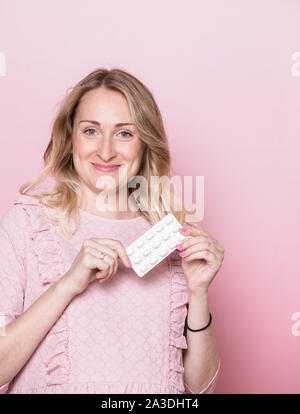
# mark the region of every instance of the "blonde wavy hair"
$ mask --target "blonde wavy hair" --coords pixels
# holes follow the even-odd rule
[[[155,208],[148,210],[142,207],[151,204],[151,186],[152,182],[151,177],[170,177],[171,171],[171,160],[169,146],[161,114],[153,96],[149,89],[139,80],[131,74],[118,68],[114,68],[110,70],[100,68],[93,71],[81,80],[68,92],[60,105],[52,126],[51,137],[43,157],[44,167],[36,177],[20,186],[19,191],[21,195],[29,195],[39,200],[49,208],[59,208],[59,218],[55,220],[59,225],[62,232],[67,238],[71,237],[76,230],[79,223],[79,205],[82,195],[82,191],[78,174],[74,167],[72,155],[72,140],[73,124],[77,108],[84,94],[91,90],[101,87],[122,93],[127,100],[132,118],[136,126],[140,139],[146,144],[138,175],[145,177],[148,184],[147,193],[139,193],[139,204],[136,199],[138,213],[142,215],[153,225],[171,211],[183,226],[187,214],[191,217],[191,212],[185,209],[176,193],[168,180],[161,180],[157,188]],[[44,189],[34,194],[29,192],[34,189],[48,176],[54,177],[55,185],[51,188]],[[70,217],[75,217],[76,227],[72,230],[70,224]],[[134,188],[128,188],[129,194],[135,199]]]

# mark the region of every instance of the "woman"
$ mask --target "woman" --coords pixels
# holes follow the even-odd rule
[[[221,266],[224,248],[198,225],[186,223],[182,245],[143,277],[139,278],[132,269],[125,248],[168,213],[172,211],[181,224],[185,224],[186,209],[175,212],[176,196],[171,197],[163,185],[158,188],[159,205],[152,211],[143,208],[151,197],[151,191],[144,186],[138,196],[131,185],[137,175],[143,177],[150,183],[151,176],[170,176],[170,158],[168,144],[160,112],[150,91],[137,78],[122,70],[117,69],[109,70],[100,69],[92,72],[77,84],[64,100],[55,119],[49,144],[44,155],[44,168],[34,180],[21,186],[19,197],[3,216],[0,225],[0,312],[5,315],[5,333],[0,339],[0,384],[2,393],[211,393],[214,389],[219,370],[219,357],[210,327],[211,318],[208,309],[208,287]],[[115,189],[118,202],[122,191],[126,190],[126,208],[104,209],[103,199],[99,205],[99,194],[111,195]]]

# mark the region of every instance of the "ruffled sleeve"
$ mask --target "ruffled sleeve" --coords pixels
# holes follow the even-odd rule
[[[187,306],[189,298],[188,293],[185,275],[182,269],[181,258],[178,251],[175,251],[168,256],[171,276],[171,293],[170,326],[170,341],[169,364],[169,381],[173,386],[178,388],[180,393],[190,394],[194,394],[188,386],[184,382],[184,373],[182,349],[187,349],[187,343],[184,331],[185,319],[188,311]],[[199,394],[204,394],[213,393],[219,376],[220,366],[220,361],[219,363],[216,372],[209,383]]]
[[[178,389],[179,393],[185,393],[184,380],[184,373],[182,349],[187,349],[187,343],[186,338],[184,335],[184,325],[187,312],[188,295],[185,276],[182,270],[180,255],[176,251],[168,256],[168,260],[171,280],[170,316],[169,339],[169,368],[168,372],[170,385]]]
[[[49,219],[57,218],[57,211],[48,207],[32,196],[21,195],[14,202],[15,205],[20,205],[27,213],[30,220],[31,228],[31,239],[33,242],[33,250],[37,260],[40,279],[43,284],[50,284],[59,280],[64,272],[64,263],[60,246],[56,234],[55,224]]]
[[[217,368],[217,369],[213,377],[207,386],[198,393],[201,394],[210,394],[214,393],[215,389],[218,379],[220,371],[220,361]],[[189,387],[185,384],[186,391],[184,392],[187,394],[194,394]]]
[[[46,288],[60,279],[67,271],[57,233],[57,226],[51,219],[58,219],[58,211],[47,206],[35,198],[27,195],[20,195],[14,203],[24,209],[28,215],[30,223],[30,238],[32,242],[32,248],[37,264],[39,278],[41,282]],[[70,371],[69,344],[69,329],[66,311],[64,311],[50,330],[45,339],[48,352],[48,357],[45,363],[47,376],[46,379],[47,385],[64,384],[68,383]]]
[[[9,385],[9,383],[6,384],[0,387],[0,394],[5,394],[7,392]]]
[[[26,242],[23,234],[20,234],[20,226],[24,225],[21,217],[14,208],[10,208],[1,218],[0,225],[0,336],[5,336],[6,325],[13,321],[23,313],[24,298],[24,294],[26,282],[25,259]],[[10,383],[6,383],[0,387],[0,394],[7,393]]]

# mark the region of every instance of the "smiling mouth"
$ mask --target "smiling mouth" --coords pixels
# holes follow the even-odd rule
[[[109,172],[117,170],[120,166],[121,165],[104,165],[93,163],[91,164],[99,171],[105,172]]]

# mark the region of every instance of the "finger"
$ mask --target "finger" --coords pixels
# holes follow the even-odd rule
[[[223,249],[219,244],[217,240],[207,233],[202,229],[195,228],[189,227],[185,227],[186,231],[181,231],[181,234],[183,234],[187,236],[192,236],[184,240],[180,243],[185,246],[187,242],[187,246],[191,241],[191,244],[193,244],[193,238],[198,236],[198,238],[206,238],[206,239],[211,241],[211,242],[220,253],[222,253]]]
[[[222,246],[216,241],[215,246],[217,250],[220,254],[222,254],[224,250]]]
[[[93,257],[94,261],[93,263],[94,269],[98,269],[98,270],[95,275],[96,279],[105,278],[107,275],[110,269],[109,264],[102,259],[97,259],[95,256],[91,255]]]
[[[180,228],[180,233],[186,236],[188,235],[191,236],[205,235],[206,233],[203,229],[198,227],[187,225],[184,227]]]
[[[91,240],[94,240],[99,243],[104,244],[110,247],[114,250],[115,250],[126,267],[132,267],[128,264],[130,264],[130,260],[128,255],[123,245],[119,240],[109,239],[104,239],[94,238]]]
[[[95,256],[95,258],[105,261],[109,266],[109,267],[105,272],[101,272],[101,271],[96,273],[96,279],[109,277],[109,276],[113,273],[115,265],[113,264],[118,263],[115,257],[110,256],[111,252],[115,256],[117,256],[115,252],[110,249],[105,248],[101,248],[101,251],[97,248],[91,247],[90,245],[86,245],[85,247],[86,251]],[[106,255],[104,258],[100,257],[101,252],[102,252],[106,249],[107,250]]]
[[[115,260],[114,262],[113,269],[112,273],[104,280],[109,280],[117,273],[118,267],[118,261]]]
[[[109,279],[117,273],[118,268],[119,264],[118,259],[120,259],[116,251],[109,247],[99,243],[92,239],[88,239],[85,243],[86,245],[89,249],[93,249],[93,251],[96,257],[100,257],[99,256],[103,251],[106,255],[102,260],[106,261],[111,265],[109,271],[104,274],[100,272],[96,275],[96,278],[99,279],[103,280],[103,279],[107,280]],[[111,259],[113,260],[109,260],[109,256]]]
[[[105,257],[111,257],[113,260],[112,266],[111,273],[108,277],[110,278],[111,276],[117,272],[119,263],[118,259],[120,259],[116,251],[109,247],[100,244],[92,240],[88,240],[87,242],[89,246],[93,246],[98,253],[98,255],[97,256],[101,258],[101,253],[105,253],[106,256],[102,259],[105,260]]]
[[[109,247],[103,245],[97,244],[99,243],[94,242],[96,246],[99,246],[102,252],[103,252],[114,259],[112,272],[111,273],[109,276],[110,279],[114,274],[116,274],[118,269],[119,264],[119,260],[121,263],[121,259],[116,251]]]
[[[182,259],[185,261],[191,261],[197,259],[202,259],[207,261],[208,262],[212,262],[214,257],[213,253],[210,252],[206,250],[202,250],[191,254],[192,255],[187,256]]]
[[[199,221],[191,222],[185,222],[185,224],[187,227],[199,229],[199,230],[204,231],[204,230],[200,221],[199,219]]]
[[[106,281],[111,279],[117,272],[118,266],[118,261],[114,259],[112,263],[111,264],[110,271],[103,277],[99,280],[99,283],[102,283]],[[107,256],[103,259],[104,261],[109,260],[108,256]]]
[[[107,255],[102,259],[109,264],[109,271],[106,276],[105,279],[109,278],[113,273],[114,271],[116,260],[110,256],[108,255]]]
[[[93,255],[94,256],[98,259],[102,259],[102,260],[105,258],[101,257],[101,252],[100,250],[90,246],[86,246],[85,249],[85,251]],[[108,255],[107,251],[105,254],[107,254]]]
[[[183,240],[176,246],[177,250],[179,250],[181,251],[191,246],[200,242],[205,243],[209,246],[210,242],[208,238],[204,236],[192,236],[194,237],[187,238]]]
[[[106,255],[110,255],[112,257],[116,260],[118,259],[118,254],[115,250],[111,248],[106,245],[99,243],[101,242],[96,242],[96,241],[92,239],[87,239],[89,240],[86,240],[85,244],[90,247],[97,250],[99,254],[102,252],[106,254]]]
[[[180,255],[181,257],[185,257],[190,255],[193,253],[200,251],[206,251],[217,254],[217,250],[207,242],[199,242],[201,243],[196,243],[181,251]]]

